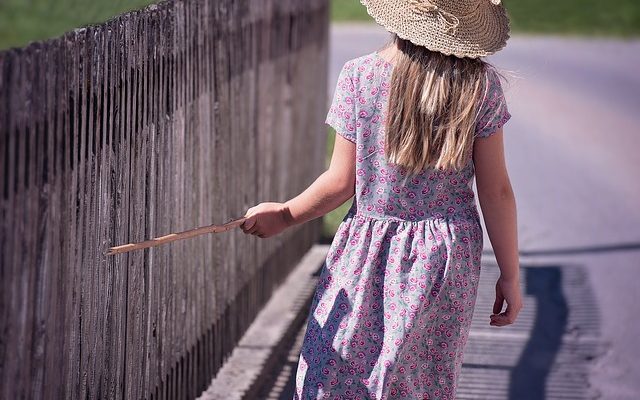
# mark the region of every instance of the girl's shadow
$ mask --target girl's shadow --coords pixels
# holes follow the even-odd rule
[[[383,296],[364,296],[364,301],[370,303],[362,304],[361,310],[354,310],[345,289],[341,288],[335,297],[335,300],[324,324],[321,325],[315,317],[314,312],[326,289],[327,278],[330,274],[323,265],[322,275],[319,280],[307,322],[307,328],[301,352],[301,356],[310,367],[306,370],[302,392],[302,397],[293,397],[297,399],[316,399],[319,392],[324,385],[339,385],[344,391],[344,398],[365,399],[370,397],[368,389],[360,380],[369,378],[382,350],[383,340],[384,316],[382,312],[371,312],[365,319],[351,318],[360,324],[359,328],[349,327],[343,329],[357,329],[351,336],[351,342],[341,345],[340,338],[334,343],[340,325],[344,318],[352,312],[367,312],[375,308],[383,309]],[[345,348],[351,355],[350,359],[345,359],[336,348],[337,343],[338,349]],[[379,283],[368,290],[383,290],[384,278]],[[331,386],[325,390],[332,390]]]

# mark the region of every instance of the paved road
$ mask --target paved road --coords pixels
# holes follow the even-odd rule
[[[514,37],[508,47],[490,60],[507,74],[510,83],[504,87],[513,119],[504,127],[507,161],[517,201],[525,310],[516,325],[503,328],[490,327],[487,321],[493,299],[493,285],[498,273],[487,236],[480,294],[461,379],[459,399],[637,399],[640,392],[640,347],[637,339],[640,335],[640,292],[637,288],[640,277],[640,73],[640,41],[589,40],[565,38]],[[331,98],[339,70],[345,61],[382,47],[390,36],[376,25],[342,25],[333,28],[329,93]],[[290,398],[286,391],[283,395],[270,398]]]

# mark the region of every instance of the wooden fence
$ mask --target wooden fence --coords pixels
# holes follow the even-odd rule
[[[246,209],[262,201],[284,201],[300,193],[324,170],[326,130],[322,123],[326,110],[328,7],[327,0],[171,0],[120,16],[102,25],[80,29],[56,39],[0,53],[0,359],[0,399],[179,399],[196,397],[205,388],[266,300],[322,231],[320,218],[266,240],[236,230],[109,258],[104,255],[107,247],[242,216]]]

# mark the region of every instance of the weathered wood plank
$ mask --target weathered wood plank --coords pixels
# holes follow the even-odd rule
[[[273,290],[320,233],[320,219],[266,241],[244,235],[240,230],[115,257],[104,257],[104,250],[113,245],[236,217],[260,201],[284,201],[302,191],[324,168],[325,108],[325,72],[328,2],[324,0],[169,0],[116,18],[104,24],[76,30],[60,38],[0,53],[0,274],[0,398],[134,398],[179,399],[196,397],[207,385]]]

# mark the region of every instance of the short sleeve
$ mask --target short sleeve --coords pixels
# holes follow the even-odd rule
[[[350,74],[349,62],[343,66],[339,75],[335,90],[333,99],[328,112],[325,122],[333,128],[340,135],[344,137],[348,140],[354,143],[356,142],[356,95],[356,90]]]
[[[483,100],[479,109],[478,117],[475,131],[476,137],[488,137],[495,133],[511,118],[498,74],[491,68],[487,68],[487,77]]]

